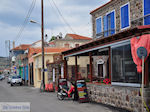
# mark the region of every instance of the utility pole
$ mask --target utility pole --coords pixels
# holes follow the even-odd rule
[[[41,0],[41,24],[42,22],[41,27],[41,32],[42,36],[41,34],[42,40],[41,38],[42,42],[42,68],[43,82],[43,90],[45,90],[45,71],[44,64],[45,66],[44,61],[44,18],[43,5],[43,0]]]

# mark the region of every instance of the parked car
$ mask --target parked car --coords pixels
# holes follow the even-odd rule
[[[0,80],[3,80],[3,78],[0,74]]]
[[[5,78],[5,76],[4,75],[0,75],[0,80],[6,79]]]
[[[10,75],[7,80],[7,83],[10,83],[12,78],[12,75]]]
[[[1,75],[4,80],[5,78],[5,76],[3,74]]]
[[[12,77],[10,82],[11,86],[18,84],[21,86],[22,84],[22,80],[21,76],[12,76]]]

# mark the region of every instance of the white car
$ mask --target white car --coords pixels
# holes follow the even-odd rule
[[[22,80],[21,76],[12,76],[12,77],[10,82],[11,86],[18,84],[21,86],[22,84]]]
[[[8,78],[7,83],[10,83],[12,78],[11,74]]]
[[[6,77],[2,74],[1,76],[0,74],[0,80],[6,79],[4,78]]]

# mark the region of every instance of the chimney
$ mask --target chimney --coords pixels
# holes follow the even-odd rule
[[[13,41],[13,48],[15,48],[15,41]]]

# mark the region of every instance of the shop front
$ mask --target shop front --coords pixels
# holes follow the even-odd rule
[[[63,55],[58,54],[54,54],[53,57],[53,62],[50,63],[48,59],[46,63],[46,64],[48,71],[47,70],[48,74],[48,82],[49,84],[53,84],[53,86],[55,89],[56,91],[57,89],[57,87],[59,78],[65,78],[64,75],[64,62],[62,56]]]
[[[104,37],[78,47],[61,53],[64,55],[64,59],[68,64],[67,58],[71,57],[75,57],[75,80],[79,79],[78,78],[78,69],[80,69],[80,65],[79,62],[78,57],[87,56],[89,60],[87,71],[89,71],[89,73],[87,73],[87,79],[91,82],[87,82],[88,92],[90,100],[99,103],[101,103],[117,107],[126,109],[132,111],[141,111],[141,105],[142,107],[140,90],[141,84],[141,73],[137,73],[137,66],[134,61],[133,58],[132,48],[131,43],[131,39],[135,37],[148,36],[150,39],[150,26],[141,26],[126,30],[108,37]],[[147,106],[148,107],[150,103],[150,97],[147,93],[150,91],[149,86],[149,79],[150,73],[149,69],[150,57],[148,53],[146,60],[145,59],[144,80],[145,78],[144,83],[145,90],[144,95],[144,99]],[[64,72],[67,73],[64,75],[69,76],[68,72]],[[65,68],[67,68],[66,63]],[[68,71],[67,69],[63,71]]]

